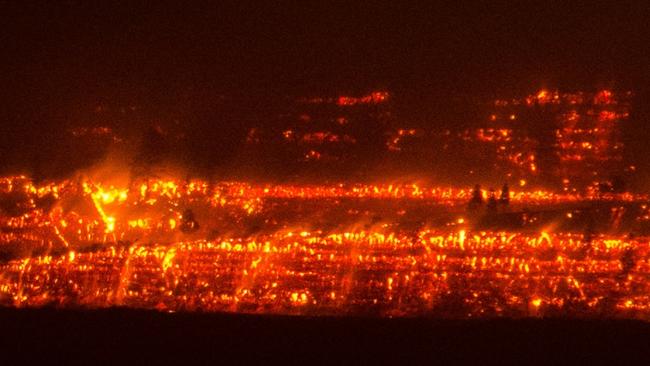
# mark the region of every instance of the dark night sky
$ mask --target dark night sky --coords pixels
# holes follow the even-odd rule
[[[144,106],[163,114],[171,109],[186,115],[209,105],[222,94],[264,95],[289,95],[335,93],[358,93],[377,88],[388,89],[412,102],[408,107],[416,114],[426,114],[428,106],[456,97],[488,98],[529,92],[542,86],[566,89],[589,89],[603,86],[635,90],[641,100],[647,95],[649,55],[647,24],[650,6],[645,1],[629,2],[619,1],[608,7],[595,1],[588,8],[575,5],[551,7],[546,2],[514,6],[497,6],[490,1],[451,6],[436,2],[417,7],[394,1],[370,6],[341,2],[287,7],[281,2],[199,4],[189,1],[145,7],[130,1],[116,1],[106,6],[87,1],[33,2],[1,2],[0,43],[0,98],[3,152],[18,145],[42,143],[54,126],[82,116],[78,111],[100,103]],[[635,113],[645,116],[643,106]],[[40,132],[41,140],[29,137]]]
[[[528,87],[539,83],[626,82],[644,72],[647,66],[646,17],[649,7],[641,2],[637,5],[620,2],[614,7],[595,5],[585,8],[573,6],[550,9],[543,6],[498,7],[489,5],[457,5],[452,8],[434,4],[412,8],[397,1],[385,6],[365,6],[337,3],[289,9],[280,5],[223,6],[192,6],[188,4],[147,8],[124,2],[101,6],[81,1],[65,1],[42,6],[23,5],[3,12],[3,75],[9,78],[9,87],[30,94],[58,94],[64,96],[98,96],[127,94],[165,98],[183,90],[201,87],[229,92],[235,89],[255,87],[263,91],[312,91],[314,87],[340,89],[380,86],[469,92]]]

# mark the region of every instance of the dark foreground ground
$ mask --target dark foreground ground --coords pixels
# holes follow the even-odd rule
[[[115,363],[124,361],[145,365],[171,361],[177,363],[235,364],[250,361],[263,365],[277,360],[283,364],[344,361],[355,364],[368,360],[391,364],[420,363],[425,361],[481,364],[490,363],[527,364],[531,363],[616,364],[623,360],[633,360],[645,365],[650,352],[650,324],[634,321],[586,321],[557,319],[545,320],[488,320],[466,321],[419,319],[318,318],[212,314],[175,314],[119,309],[94,311],[30,310],[5,309],[0,309],[0,348],[3,360],[21,360],[2,364],[28,364],[57,361],[75,361],[82,364]]]

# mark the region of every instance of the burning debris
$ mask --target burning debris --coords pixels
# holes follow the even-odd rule
[[[141,180],[122,188],[82,179],[36,185],[26,177],[8,177],[0,180],[1,224],[0,302],[6,306],[29,307],[48,305],[97,307],[122,306],[173,311],[227,311],[284,314],[373,314],[399,316],[430,314],[445,317],[469,317],[563,315],[583,317],[628,317],[649,319],[650,302],[646,280],[648,248],[644,235],[630,237],[624,232],[648,230],[641,218],[649,197],[627,193],[595,196],[513,191],[505,184],[501,192],[429,187],[413,184],[260,185],[238,182],[209,182],[197,180]],[[467,201],[478,207],[471,213],[464,210]],[[613,291],[620,297],[603,301]]]
[[[464,166],[484,187],[435,186],[414,182],[287,184],[152,178],[148,168],[171,154],[180,139],[157,126],[148,128],[134,162],[143,169],[121,185],[83,177],[36,183],[26,176],[0,177],[0,304],[19,307],[44,305],[102,307],[121,306],[172,311],[225,311],[285,314],[375,314],[392,316],[431,315],[446,317],[537,316],[554,315],[626,317],[650,319],[650,300],[646,281],[650,219],[649,196],[625,191],[619,124],[628,117],[630,94],[604,90],[593,93],[565,93],[543,90],[533,95],[490,103],[488,120],[477,128],[432,129],[421,126],[401,126],[393,116],[393,95],[379,90],[360,96],[300,99],[269,128],[253,127],[242,133],[242,142],[264,155],[284,157],[280,163],[338,167],[383,158],[400,162],[429,151],[482,157]],[[74,128],[71,133],[79,141],[122,141],[110,127]],[[472,173],[480,165],[494,174],[483,180]],[[560,180],[555,190],[534,188]],[[499,191],[491,188],[505,180],[519,184],[504,183]]]

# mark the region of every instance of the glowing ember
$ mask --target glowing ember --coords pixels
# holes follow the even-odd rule
[[[3,273],[0,298],[5,305],[36,306],[47,304],[99,307],[117,305],[175,310],[240,311],[251,312],[336,314],[370,311],[388,315],[409,315],[441,312],[448,316],[531,316],[528,304],[532,304],[536,310],[549,313],[567,311],[583,316],[617,315],[647,318],[650,308],[646,278],[650,268],[645,260],[626,270],[625,253],[633,246],[637,256],[646,258],[648,249],[646,243],[601,237],[587,244],[582,236],[569,234],[532,236],[502,232],[439,234],[424,229],[415,235],[363,231],[325,234],[320,232],[289,232],[246,238],[222,238],[217,241],[193,241],[162,245],[111,246],[92,253],[70,253],[65,256],[46,256],[9,262],[1,267]]]
[[[0,303],[7,306],[82,306],[91,307],[124,306],[172,311],[191,310],[295,314],[334,314],[367,313],[392,316],[431,314],[444,317],[529,316],[555,315],[650,318],[648,247],[646,237],[617,234],[599,235],[589,230],[557,230],[564,220],[586,218],[584,204],[592,202],[600,209],[606,208],[610,232],[625,225],[645,225],[648,197],[629,193],[614,195],[574,195],[545,192],[509,191],[510,207],[497,208],[501,215],[465,210],[472,191],[464,189],[426,187],[418,184],[271,185],[196,181],[154,180],[134,182],[128,187],[109,186],[84,180],[35,185],[26,176],[0,179],[0,192],[5,203],[1,223]],[[523,229],[503,230],[480,228],[489,217],[513,219]],[[541,229],[536,223],[544,218],[535,208],[556,207],[560,214]],[[630,224],[623,217],[633,211],[636,215]]]

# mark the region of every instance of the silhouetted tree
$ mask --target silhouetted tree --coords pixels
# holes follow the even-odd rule
[[[504,183],[503,187],[502,188],[499,200],[499,203],[506,205],[508,205],[510,201],[510,196],[509,187],[507,183]]]
[[[611,188],[614,193],[621,193],[625,191],[626,187],[626,182],[624,178],[618,175],[616,175],[612,177],[611,182]]]
[[[487,210],[490,212],[496,212],[497,210],[497,206],[498,202],[497,202],[495,190],[491,188],[490,187],[489,194],[487,205]]]
[[[469,203],[468,207],[471,209],[475,209],[479,207],[483,204],[483,199],[481,191],[480,185],[476,184],[472,192],[472,196],[469,202]]]
[[[139,151],[135,158],[137,163],[148,165],[158,163],[168,156],[169,144],[162,130],[159,126],[150,126],[144,133]]]
[[[609,182],[602,182],[598,183],[598,192],[600,195],[604,195],[605,193],[609,193],[613,192],[612,184]]]

